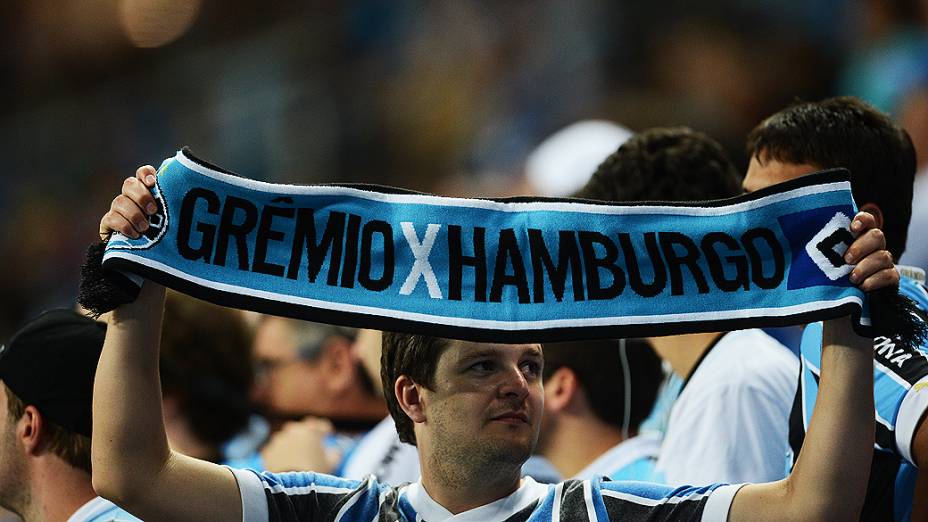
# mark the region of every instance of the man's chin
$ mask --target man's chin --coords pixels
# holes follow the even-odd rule
[[[516,464],[520,464],[527,460],[531,455],[534,449],[537,437],[531,436],[524,437],[513,437],[499,438],[487,442],[484,446],[489,453],[494,453],[493,458],[500,461]]]
[[[503,447],[493,448],[497,451],[492,451],[489,456],[491,461],[496,463],[516,465],[520,466],[526,462],[531,455],[531,449],[523,446],[512,446],[507,448]]]

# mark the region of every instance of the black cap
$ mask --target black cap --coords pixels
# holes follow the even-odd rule
[[[45,312],[15,333],[9,343],[0,349],[0,380],[27,405],[34,405],[47,420],[68,430],[89,437],[91,433],[92,419],[91,415],[93,382],[97,364],[105,337],[106,325],[67,309],[58,309]]]

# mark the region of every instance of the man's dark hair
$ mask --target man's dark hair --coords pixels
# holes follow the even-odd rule
[[[582,198],[609,201],[696,201],[728,198],[741,193],[741,177],[719,144],[704,134],[682,127],[668,128],[653,128],[634,135],[615,152],[603,161],[585,187],[575,195]]]
[[[194,434],[214,450],[213,458],[220,459],[220,446],[247,427],[251,412],[250,395],[254,377],[254,366],[251,353],[251,336],[239,311],[214,305],[174,292],[169,292],[165,304],[165,327],[162,332],[160,359],[160,375],[163,395],[175,397]]]
[[[434,378],[438,360],[442,354],[454,341],[442,338],[402,333],[384,332],[382,337],[381,376],[385,399],[390,413],[393,418],[401,441],[416,445],[416,440],[412,421],[401,408],[395,394],[394,384],[399,376],[405,375],[418,384],[430,389],[434,389]]]
[[[60,458],[72,467],[91,473],[91,438],[68,430],[47,419],[44,424],[43,441],[49,451]],[[0,382],[0,386],[4,386],[7,397],[7,414],[9,422],[14,423],[22,417],[26,408],[26,403],[4,384]]]
[[[545,361],[542,378],[546,381],[559,369],[565,366],[574,372],[595,415],[604,422],[620,429],[625,427],[625,415],[629,415],[627,427],[630,433],[637,432],[639,425],[652,410],[663,375],[661,361],[647,341],[636,339],[627,339],[623,350],[619,340],[604,340],[550,343],[543,346]],[[626,375],[630,377],[626,383]]]
[[[912,186],[916,168],[916,154],[909,134],[883,113],[857,98],[851,97],[835,97],[816,102],[804,102],[793,105],[769,117],[752,130],[747,139],[747,153],[761,163],[771,159],[784,163],[808,164],[821,169],[842,167],[850,170],[853,195],[858,206],[868,203],[876,204],[883,213],[883,231],[886,237],[887,248],[897,260],[904,250],[911,212]]]

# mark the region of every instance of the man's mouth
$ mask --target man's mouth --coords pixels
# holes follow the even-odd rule
[[[529,419],[527,414],[523,412],[507,412],[502,414],[491,417],[491,420],[509,423],[522,423],[529,424]]]

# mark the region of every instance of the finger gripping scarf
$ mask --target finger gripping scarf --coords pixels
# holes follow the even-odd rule
[[[850,283],[843,253],[854,238],[847,228],[855,212],[846,170],[825,171],[734,199],[693,203],[645,203],[619,204],[563,199],[460,199],[413,193],[380,187],[327,185],[307,186],[276,185],[245,179],[201,161],[185,149],[161,165],[154,192],[159,208],[145,234],[136,240],[114,233],[103,253],[102,269],[85,272],[83,298],[99,313],[131,298],[140,276],[218,304],[322,322],[480,341],[531,342],[606,337],[624,337],[788,325],[853,314],[865,328],[864,295]],[[123,297],[102,297],[99,282],[103,272],[123,274],[116,280]]]

